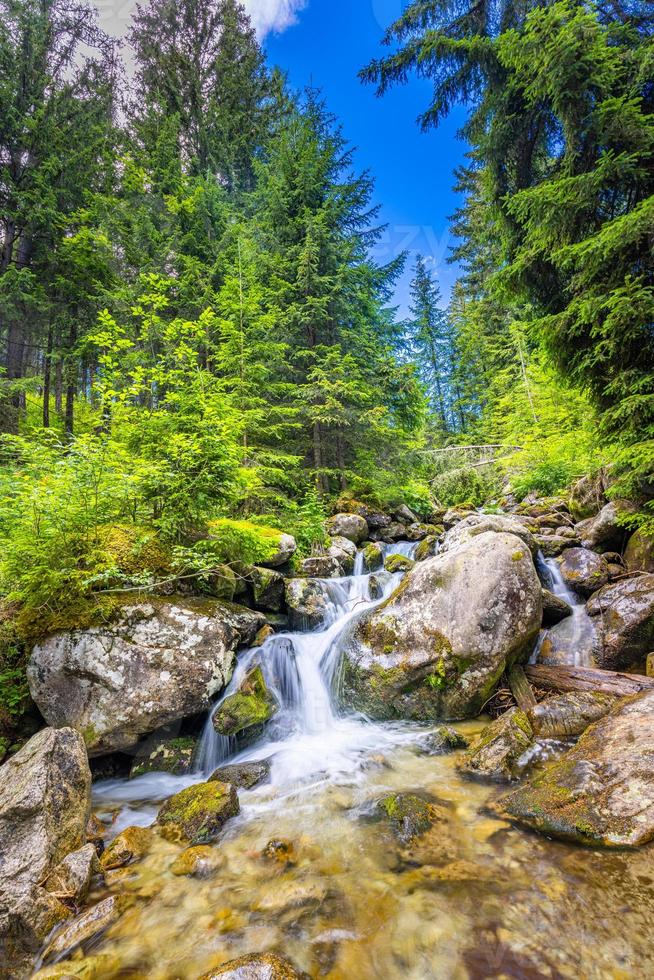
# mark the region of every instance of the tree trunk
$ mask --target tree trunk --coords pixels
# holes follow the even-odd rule
[[[646,690],[654,689],[654,679],[643,675],[622,673],[599,669],[569,666],[553,666],[535,665],[524,668],[527,678],[535,686],[544,690],[560,692],[581,691],[599,692],[622,697],[636,694]]]
[[[55,364],[55,410],[58,416],[60,417],[62,413],[63,397],[63,366],[61,354],[59,352]]]
[[[48,330],[47,339],[47,346],[44,364],[43,406],[43,428],[50,428],[50,397],[51,387],[53,338],[53,330],[51,325]]]
[[[70,327],[69,334],[69,347],[67,363],[66,401],[65,408],[65,432],[68,437],[72,437],[74,433],[74,406],[77,387],[77,371],[78,369],[74,354],[74,349],[77,337],[76,324],[73,322]]]
[[[321,472],[323,465],[323,447],[321,426],[319,422],[314,422],[313,427],[313,445],[314,465],[317,475],[317,486],[320,491],[326,492],[327,488],[325,475]]]

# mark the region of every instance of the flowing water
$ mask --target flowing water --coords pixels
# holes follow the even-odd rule
[[[563,620],[541,637],[533,659],[543,664],[556,665],[592,666],[595,641],[595,631],[591,620],[586,611],[585,601],[565,584],[557,559],[546,559],[539,555],[538,566],[541,579],[547,588],[571,607],[572,614]],[[547,643],[544,648],[545,639]]]
[[[422,747],[429,729],[415,724],[373,724],[362,716],[339,716],[330,693],[340,634],[352,618],[373,604],[359,555],[353,577],[321,583],[330,605],[327,625],[321,632],[276,634],[261,648],[241,654],[227,695],[256,661],[282,707],[260,742],[235,755],[235,744],[216,735],[209,716],[196,761],[197,772],[183,779],[157,773],[95,786],[95,810],[117,831],[130,824],[150,825],[163,799],[207,775],[224,760],[270,759],[271,780],[249,791],[239,791],[242,812],[228,823],[215,851],[219,867],[212,878],[177,876],[170,870],[181,849],[153,834],[153,847],[143,861],[109,874],[98,899],[110,892],[127,896],[127,910],[86,955],[105,954],[99,976],[192,980],[230,959],[249,953],[277,950],[313,976],[337,980],[458,978],[624,978],[652,976],[654,961],[649,936],[654,909],[654,864],[647,849],[632,855],[600,854],[575,848],[515,829],[486,808],[503,790],[463,780],[455,771],[455,756],[427,756]],[[438,802],[448,820],[409,853],[377,817],[376,802],[389,792],[415,792]],[[402,578],[381,573],[385,596]],[[465,733],[480,731],[483,721],[456,726]],[[412,544],[385,549],[412,554]],[[544,753],[560,751],[557,745],[544,747]]]

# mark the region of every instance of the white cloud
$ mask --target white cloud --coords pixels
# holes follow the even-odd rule
[[[242,0],[261,41],[269,32],[282,32],[297,22],[297,15],[306,5],[309,0]],[[95,0],[102,27],[113,36],[120,37],[126,35],[137,0]]]

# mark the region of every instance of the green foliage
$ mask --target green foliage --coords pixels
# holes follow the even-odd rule
[[[502,485],[498,473],[490,466],[483,469],[465,466],[446,470],[438,475],[432,483],[432,491],[436,500],[443,506],[453,506],[459,504],[466,504],[476,508],[501,495]]]

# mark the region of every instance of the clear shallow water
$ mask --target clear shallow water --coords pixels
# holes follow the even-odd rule
[[[427,730],[411,724],[373,724],[358,716],[342,718],[334,711],[329,693],[339,634],[352,617],[369,605],[367,576],[323,583],[333,607],[329,626],[321,632],[275,636],[262,649],[242,654],[228,694],[257,658],[283,707],[265,739],[236,755],[237,760],[272,759],[271,781],[249,792],[239,791],[242,812],[228,824],[218,845],[221,869],[209,880],[175,876],[170,869],[181,849],[153,835],[152,850],[143,861],[110,874],[98,899],[110,892],[128,896],[132,905],[91,951],[110,955],[110,975],[190,980],[236,956],[273,949],[283,953],[313,977],[347,980],[362,978],[600,978],[648,977],[654,973],[654,956],[649,938],[654,904],[654,865],[651,850],[618,855],[580,850],[515,829],[486,809],[504,790],[464,781],[455,773],[455,758],[420,755],[419,746]],[[112,834],[130,824],[151,825],[161,801],[192,782],[202,780],[231,750],[216,736],[208,718],[196,774],[182,779],[154,773],[135,780],[106,782],[95,787],[95,809],[113,823]],[[399,791],[425,794],[437,802],[444,818],[417,849],[408,853],[383,821],[372,819],[378,799]],[[291,858],[280,863],[263,854],[270,840],[284,840]],[[470,734],[481,729],[482,721],[456,726]],[[387,578],[385,594],[400,580]]]
[[[595,631],[591,620],[586,611],[584,600],[567,586],[561,573],[560,567],[556,559],[546,559],[539,555],[539,570],[547,588],[568,603],[572,610],[572,615],[564,619],[546,634],[542,634],[532,661],[547,664],[561,664],[592,667],[595,641]],[[549,634],[555,641],[555,648],[548,657],[540,657],[540,651],[544,637]]]

